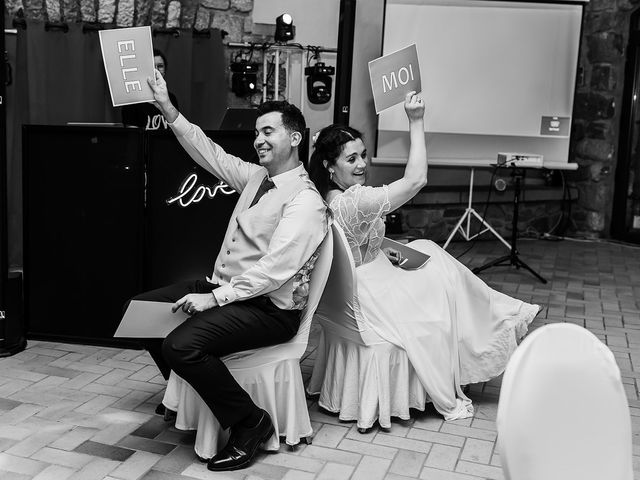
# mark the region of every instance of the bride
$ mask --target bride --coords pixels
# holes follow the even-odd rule
[[[406,95],[404,106],[409,122],[411,145],[404,176],[388,185],[377,187],[364,186],[368,162],[366,149],[360,132],[347,126],[330,125],[319,132],[309,164],[310,176],[334,213],[334,220],[344,229],[356,266],[358,294],[364,318],[381,337],[405,350],[410,361],[435,408],[447,421],[473,416],[473,406],[461,389],[461,385],[486,381],[502,373],[509,358],[539,310],[538,306],[522,302],[492,289],[443,249],[429,240],[417,240],[408,245],[431,256],[430,262],[418,270],[408,271],[395,266],[400,260],[397,252],[382,252],[380,247],[384,234],[383,216],[403,205],[417,194],[427,183],[427,161],[424,131],[424,102],[414,91]]]

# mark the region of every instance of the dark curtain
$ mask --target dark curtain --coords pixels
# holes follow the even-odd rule
[[[97,31],[83,32],[81,24],[69,24],[67,32],[58,29],[46,31],[43,24],[30,22],[25,30],[18,30],[18,41],[24,41],[26,45],[26,58],[18,58],[18,62],[26,62],[26,83],[28,94],[27,116],[24,123],[54,125],[66,124],[68,122],[116,122],[116,113],[111,105],[102,60]]]
[[[69,122],[118,123],[122,120],[120,109],[112,106],[102,60],[98,34],[95,30],[83,30],[82,24],[68,24],[68,30],[56,29],[47,30],[43,22],[28,22],[26,29],[18,28],[17,37],[7,43],[10,61],[13,56],[13,83],[7,90],[8,187],[9,261],[11,266],[22,266],[22,155],[21,128],[23,124],[63,125]],[[228,88],[224,76],[225,67],[223,47],[219,30],[211,30],[210,35],[194,38],[188,30],[178,36],[163,34],[153,36],[154,47],[164,51],[168,61],[167,82],[170,90],[177,96],[181,111],[189,120],[205,129],[217,129],[226,109]],[[64,152],[51,151],[51,161],[57,162],[64,161]]]
[[[225,82],[225,61],[220,32],[217,28],[209,31],[209,35],[194,36],[189,33],[183,33],[176,37],[171,34],[158,34],[153,37],[154,48],[161,50],[167,58],[168,67],[166,73],[168,87],[176,96],[179,103],[181,112],[192,122],[205,129],[218,129],[227,106],[227,94],[228,88]]]

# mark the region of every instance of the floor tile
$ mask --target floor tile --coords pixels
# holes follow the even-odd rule
[[[501,459],[496,444],[496,420],[501,378],[469,386],[475,409],[475,417],[448,423],[428,404],[424,412],[412,411],[410,421],[394,421],[389,432],[375,426],[368,434],[358,434],[355,422],[341,422],[338,416],[318,408],[317,396],[307,399],[315,435],[312,443],[291,451],[284,444],[278,454],[259,453],[254,464],[247,470],[214,474],[197,460],[193,448],[195,432],[181,432],[153,413],[167,385],[146,351],[30,340],[26,350],[10,357],[0,359],[0,478],[8,480],[140,480],[260,480],[314,480],[381,479],[473,480],[502,478]],[[611,349],[620,368],[631,411],[633,437],[634,469],[640,478],[640,250],[613,244],[528,241],[521,244],[521,254],[550,280],[545,286],[526,272],[506,267],[485,269],[480,278],[500,291],[545,307],[532,324],[530,332],[549,323],[568,322],[587,327]],[[461,260],[470,267],[477,266],[505,253],[499,242],[481,241]],[[314,324],[302,363],[303,377],[308,382],[318,350],[320,327]],[[469,246],[465,243],[453,243],[448,251],[455,256]]]
[[[73,450],[76,452],[100,457],[121,462],[123,462],[135,453],[135,450],[124,448],[119,446],[109,445],[92,441],[85,441]]]

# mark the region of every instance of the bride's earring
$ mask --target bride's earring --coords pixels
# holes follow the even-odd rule
[[[333,176],[334,172],[333,170],[329,170],[329,178],[332,182],[333,180]]]

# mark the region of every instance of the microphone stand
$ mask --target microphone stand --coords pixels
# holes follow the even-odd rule
[[[520,259],[516,244],[518,235],[518,217],[520,198],[521,186],[521,182],[524,178],[525,174],[525,169],[521,168],[513,167],[511,174],[514,180],[513,218],[512,223],[511,247],[509,254],[487,263],[479,267],[473,268],[472,273],[477,274],[489,268],[496,266],[514,266],[518,269],[522,267],[528,271],[544,284],[548,281]]]

